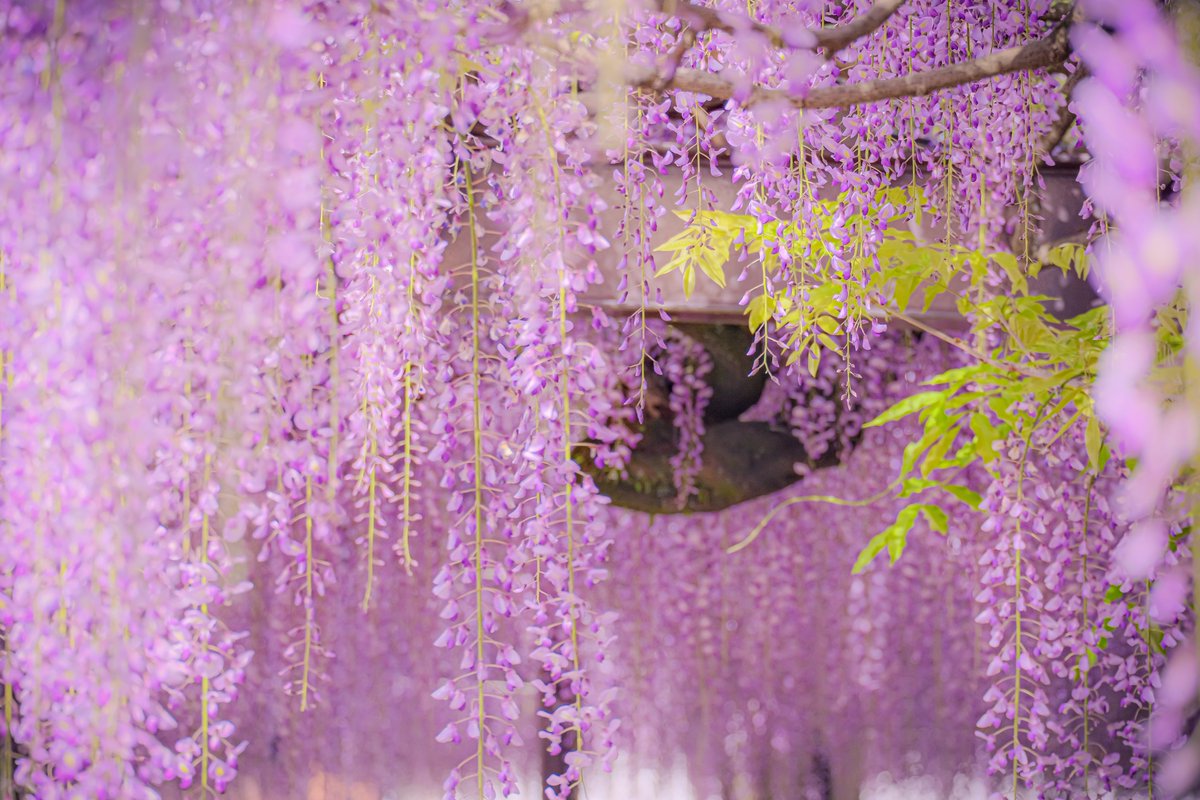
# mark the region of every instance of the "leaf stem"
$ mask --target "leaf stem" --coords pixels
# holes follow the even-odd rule
[[[769,523],[784,509],[800,503],[815,502],[828,503],[834,505],[846,507],[861,507],[868,506],[883,499],[895,489],[900,483],[901,479],[897,478],[876,494],[866,498],[857,500],[849,500],[829,495],[808,495],[790,498],[781,502],[765,515],[762,519],[746,537],[726,548],[726,554],[734,554],[744,549],[754,542]]]
[[[1014,363],[997,361],[986,354],[963,341],[923,322],[918,318],[901,310],[888,309],[887,313],[894,317],[959,349],[976,359],[999,370],[1021,374],[1027,377],[1042,378],[1052,377],[1052,373],[1048,373],[1038,370],[1034,370]]]

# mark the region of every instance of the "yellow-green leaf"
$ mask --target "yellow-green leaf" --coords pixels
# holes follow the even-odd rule
[[[697,242],[694,230],[689,228],[655,248],[655,252],[675,252],[689,249],[695,247]]]
[[[778,304],[770,294],[763,294],[751,299],[746,307],[749,320],[749,327],[752,332],[756,331],[769,320],[773,317]]]
[[[719,251],[713,250],[706,251],[697,261],[702,271],[721,288],[725,288],[726,284],[725,276],[723,266],[724,261],[728,253],[727,248],[724,254],[719,255]]]
[[[948,516],[944,510],[938,506],[931,504],[924,504],[920,506],[922,512],[929,524],[931,529],[944,535],[948,532]]]
[[[816,323],[821,330],[828,334],[834,335],[840,333],[840,326],[838,320],[832,316],[824,315],[817,318]]]
[[[921,468],[922,476],[927,477],[931,472],[949,465],[942,463],[947,452],[959,435],[959,429],[951,428],[940,437],[927,452]]]
[[[942,487],[947,492],[974,510],[978,508],[982,500],[980,494],[964,486],[953,484],[947,484]]]
[[[818,339],[824,347],[833,352],[840,353],[841,349],[840,345],[829,335],[822,333],[818,335]]]
[[[1085,445],[1089,463],[1089,469],[1094,473],[1100,472],[1104,467],[1106,459],[1103,452],[1103,436],[1099,421],[1094,413],[1089,416],[1085,432]]]
[[[859,554],[852,569],[852,574],[860,574],[888,545],[888,532],[884,531],[874,536],[863,549]]]
[[[992,254],[992,260],[1003,269],[1009,278],[1014,290],[1022,294],[1028,293],[1028,285],[1026,277],[1015,255],[1007,252],[997,252]]]
[[[945,393],[933,391],[915,393],[901,400],[864,425],[864,427],[874,427],[883,425],[902,418],[910,414],[931,406],[945,399]]]
[[[655,272],[655,277],[660,277],[670,273],[686,265],[688,261],[686,254],[681,254],[674,257]]]

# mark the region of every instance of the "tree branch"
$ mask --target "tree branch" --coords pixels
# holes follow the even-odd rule
[[[747,31],[752,31],[766,38],[773,47],[795,49],[822,49],[830,57],[836,52],[881,27],[906,0],[879,0],[870,9],[846,24],[813,29],[788,30],[755,21],[749,17],[732,15],[690,2],[677,2],[672,9],[664,2],[664,9],[686,22],[697,31],[717,30],[733,35]]]
[[[870,9],[844,25],[829,26],[812,32],[817,40],[817,47],[824,50],[830,56],[857,40],[870,34],[883,25],[906,0],[879,0]]]
[[[1062,24],[1046,37],[1028,44],[997,51],[976,59],[897,77],[811,89],[805,94],[794,94],[778,89],[754,87],[742,104],[752,105],[770,101],[786,102],[799,109],[844,108],[896,98],[925,96],[938,91],[1015,72],[1061,66],[1070,54],[1067,24]],[[737,84],[716,74],[694,69],[679,69],[664,87],[706,95],[715,99],[727,100],[739,95]],[[636,87],[658,88],[657,75],[651,69],[632,69],[628,81]]]
[[[1074,90],[1083,78],[1087,77],[1088,71],[1084,65],[1079,65],[1075,72],[1068,76],[1061,89],[1062,94],[1067,102],[1063,105],[1059,117],[1040,143],[1038,153],[1049,155],[1062,141],[1076,120],[1076,114],[1070,110],[1070,101]]]

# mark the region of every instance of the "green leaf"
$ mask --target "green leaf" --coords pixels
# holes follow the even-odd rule
[[[691,228],[687,228],[682,232],[672,237],[662,244],[655,248],[655,252],[677,252],[694,248],[697,244],[695,229]],[[661,274],[661,269],[660,272],[655,274]]]
[[[837,335],[840,331],[840,325],[836,318],[829,316],[822,316],[817,318],[816,323],[819,328],[826,334]]]
[[[906,543],[907,535],[916,520],[921,504],[914,504],[901,509],[897,515],[896,521],[889,526],[885,531],[889,536],[889,552],[893,563],[898,559]]]
[[[887,530],[874,536],[862,550],[859,554],[852,569],[852,574],[860,574],[887,546]]]
[[[942,508],[936,505],[930,504],[923,504],[919,507],[921,512],[928,522],[932,530],[944,535],[948,532],[948,516]]]
[[[1082,245],[1075,243],[1067,243],[1052,248],[1047,255],[1046,262],[1057,267],[1064,272],[1074,269],[1081,278],[1086,277],[1087,271],[1087,265],[1086,248]]]
[[[1028,285],[1026,277],[1018,262],[1016,256],[1011,253],[1003,252],[991,253],[991,260],[1002,268],[1008,276],[1014,290],[1019,293],[1024,294],[1028,292]]]
[[[1013,416],[1010,414],[1013,404],[1012,400],[1001,395],[997,395],[988,399],[987,406],[1000,420],[1011,423]]]
[[[1107,454],[1103,445],[1103,436],[1098,419],[1093,412],[1089,417],[1085,432],[1085,446],[1088,458],[1089,468],[1093,473],[1099,473],[1104,467],[1107,460]]]
[[[885,548],[888,552],[890,563],[894,564],[902,555],[907,543],[907,537],[919,515],[925,516],[933,530],[945,534],[948,522],[945,512],[937,505],[922,503],[906,506],[898,512],[896,520],[883,531],[873,537],[858,555],[852,570],[852,574],[860,574]]]
[[[945,400],[947,393],[938,391],[928,391],[914,394],[901,400],[864,425],[864,427],[876,427],[892,422]]]
[[[747,306],[750,331],[755,332],[774,316],[775,311],[778,305],[774,297],[768,294],[763,294],[751,299]]]
[[[968,380],[990,369],[990,365],[980,363],[968,366],[951,369],[923,381],[923,385],[940,385],[947,384],[954,385],[964,383]]]
[[[900,498],[904,498],[919,494],[931,488],[939,487],[943,484],[937,481],[923,478],[910,478],[903,481],[899,495]]]
[[[721,288],[725,288],[726,283],[723,265],[728,256],[728,250],[724,248],[724,252],[714,249],[703,253],[697,260],[702,272]]]
[[[807,350],[811,344],[813,339],[813,335],[809,334],[807,336],[801,337],[798,335],[792,338],[790,342],[790,350],[785,361],[785,366],[790,366],[797,362],[800,358]]]
[[[977,411],[970,417],[969,426],[974,436],[974,443],[977,456],[985,463],[989,463],[998,456],[993,444],[1007,435],[1008,425],[995,426],[989,416],[985,413]]]
[[[926,284],[923,293],[923,304],[922,309],[924,313],[928,313],[934,302],[938,297],[946,292],[949,288],[948,283],[944,280],[934,280]]]
[[[912,470],[915,465],[916,460],[924,450],[923,443],[919,442],[910,442],[906,445],[903,453],[902,464],[900,472],[901,476],[908,474]]]
[[[1166,651],[1162,644],[1164,637],[1164,630],[1155,625],[1151,625],[1148,629],[1141,629],[1140,633],[1149,646],[1152,652],[1159,654],[1165,654]]]
[[[943,462],[944,468],[957,468],[967,466],[978,459],[975,449],[974,441],[970,440],[960,446],[951,458]]]
[[[964,486],[953,484],[946,484],[942,488],[957,499],[972,508],[977,510],[982,500],[982,498],[980,494]]]
[[[981,391],[961,391],[961,387],[950,401],[946,405],[947,411],[958,409],[973,404],[977,401],[988,396],[989,392]]]
[[[839,291],[840,285],[834,281],[826,281],[809,290],[808,299],[815,314],[824,314],[837,317],[838,305],[835,299]]]
[[[912,275],[897,278],[892,291],[893,298],[897,308],[902,309],[907,309],[910,305],[911,300],[914,293],[921,283],[921,276],[917,275]]]
[[[682,256],[676,256],[669,261],[655,272],[654,277],[661,277],[670,273],[686,265],[687,259]]]
[[[825,348],[835,353],[841,353],[841,348],[838,343],[827,334],[823,333],[818,334],[818,339]]]
[[[952,428],[941,435],[929,449],[922,464],[922,475],[926,477],[932,472],[952,465],[944,463],[944,457],[959,435],[959,430]]]
[[[928,478],[929,470],[924,461],[931,446],[941,439],[958,418],[951,418],[940,412],[940,409],[935,409],[935,413],[926,422],[924,433],[918,441],[911,442],[906,446],[903,456],[901,472],[901,477],[913,470],[918,460],[922,460],[922,478]]]

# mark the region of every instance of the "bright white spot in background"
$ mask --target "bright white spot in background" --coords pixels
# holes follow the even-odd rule
[[[963,775],[956,775],[948,793],[940,782],[930,777],[906,778],[896,782],[889,773],[883,773],[864,785],[860,796],[862,800],[987,800],[989,794],[986,785],[980,780]]]
[[[960,774],[956,775],[948,792],[937,779],[926,777],[907,778],[896,781],[886,772],[864,783],[859,800],[987,800],[991,796],[986,783],[978,778]],[[1102,792],[1096,786],[1088,796],[1102,800],[1114,800],[1115,794]],[[1021,800],[1035,800],[1037,793],[1029,790],[1023,790],[1018,795]]]
[[[618,761],[612,774],[592,774],[588,779],[579,800],[721,800],[717,797],[704,797],[697,793],[687,777],[685,765],[681,763],[671,770],[664,772],[651,767],[639,767]],[[840,794],[833,800],[990,800],[989,785],[979,778],[960,774],[955,776],[949,787],[937,779],[925,776],[896,779],[888,773],[883,773],[864,783],[860,792],[853,795]],[[383,793],[381,800],[440,800],[441,793],[432,794],[401,790]],[[536,800],[542,799],[526,781],[521,781],[521,797]],[[1095,786],[1090,796],[1099,800],[1115,800],[1115,795],[1099,791]],[[276,800],[259,794],[237,795],[236,800]],[[1017,800],[1036,800],[1036,792],[1021,790]],[[332,795],[310,795],[309,800],[335,800]],[[376,800],[377,795],[363,795],[364,800]],[[348,800],[339,795],[336,800]],[[735,791],[735,797],[743,796]]]
[[[584,791],[575,795],[581,800],[703,800],[695,791],[687,777],[685,765],[681,763],[667,773],[651,767],[638,767],[618,760],[611,774],[595,771],[586,776]],[[382,794],[382,800],[441,800],[442,793],[397,789]],[[524,775],[519,782],[519,797],[528,800],[542,800],[543,796],[535,784],[536,779]],[[340,797],[321,797],[314,800],[347,800]],[[247,798],[244,800],[258,800],[258,798]]]
[[[647,767],[638,768],[627,765],[623,769],[619,761],[611,774],[591,775],[587,781],[586,792],[581,800],[699,800],[688,779],[685,768],[681,765],[666,773]]]

